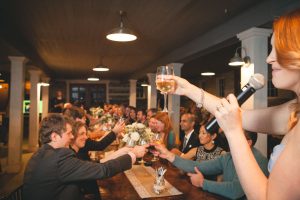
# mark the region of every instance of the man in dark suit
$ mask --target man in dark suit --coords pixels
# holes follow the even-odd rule
[[[67,101],[63,98],[63,94],[61,90],[57,90],[59,91],[56,91],[56,95],[52,100],[51,98],[50,105],[50,111],[53,113],[61,113],[64,107],[64,105],[66,102]]]
[[[118,173],[131,168],[137,157],[141,157],[145,154],[146,146],[137,146],[126,152],[124,151],[118,158],[110,160],[104,163],[97,163],[85,161],[77,159],[75,154],[72,150],[68,148],[71,140],[73,138],[72,131],[72,121],[59,114],[51,114],[42,120],[39,132],[41,141],[43,145],[31,158],[29,161],[24,174],[23,198],[26,200],[63,200],[67,199],[78,200],[83,198],[79,188],[79,183],[86,180],[99,179],[110,177]]]
[[[195,147],[198,147],[200,144],[198,137],[198,134],[194,131],[195,121],[195,117],[193,114],[189,113],[186,113],[181,116],[180,124],[181,128],[181,129],[184,133],[181,144],[179,147],[179,149],[172,149],[172,152],[178,155],[184,154],[188,152],[191,149]]]

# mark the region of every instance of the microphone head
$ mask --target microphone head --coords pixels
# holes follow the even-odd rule
[[[264,81],[264,76],[261,74],[257,73],[253,75],[252,75],[249,80],[249,84],[256,90],[261,89],[263,87],[264,87],[265,82]]]

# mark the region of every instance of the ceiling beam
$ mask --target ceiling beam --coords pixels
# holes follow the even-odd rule
[[[179,61],[200,53],[217,46],[219,44],[236,37],[237,34],[243,31],[252,27],[256,27],[273,21],[273,19],[290,10],[300,7],[300,0],[269,0],[263,2],[226,22],[211,30],[181,47],[174,50],[164,56],[160,57],[160,58],[132,74],[130,78],[139,78],[143,76],[147,73],[155,71],[157,66],[160,65]]]

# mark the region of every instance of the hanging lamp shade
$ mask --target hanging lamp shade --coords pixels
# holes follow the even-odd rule
[[[105,65],[103,63],[103,59],[101,55],[99,64],[92,68],[92,70],[98,72],[102,72],[109,71],[109,68]]]
[[[204,76],[214,76],[216,74],[213,72],[202,72],[201,75]]]
[[[94,66],[93,71],[95,71],[100,72],[109,71],[109,68],[105,66],[101,65],[99,65],[95,67]]]
[[[100,80],[98,76],[97,78],[97,76],[93,74],[86,79],[89,81],[99,81]]]
[[[137,39],[137,37],[134,33],[133,31],[128,28],[124,27],[123,18],[126,14],[125,12],[121,11],[120,12],[120,26],[111,30],[106,36],[107,39],[113,41],[122,42],[126,42],[133,41]]]

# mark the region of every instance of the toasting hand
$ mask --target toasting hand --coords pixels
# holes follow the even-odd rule
[[[199,171],[197,167],[194,167],[195,171],[195,173],[190,173],[186,174],[190,177],[190,180],[192,184],[193,185],[197,187],[203,187],[204,178],[203,174]]]
[[[133,147],[131,151],[133,153],[134,153],[137,158],[142,158],[147,151],[148,151],[147,149],[149,146],[149,144],[147,144],[140,146],[138,145]]]
[[[175,154],[174,154],[167,149],[164,144],[152,143],[150,145],[155,147],[155,150],[151,150],[151,154],[152,153],[156,156],[158,156],[162,158],[169,160],[167,161],[173,162],[175,158]]]

